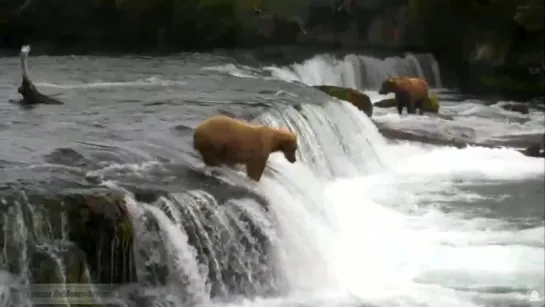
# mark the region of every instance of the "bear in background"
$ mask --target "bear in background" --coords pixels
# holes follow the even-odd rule
[[[194,149],[199,152],[205,164],[209,166],[216,166],[225,165],[231,167],[237,164],[245,164],[247,176],[256,181],[260,181],[266,165],[269,155],[274,152],[281,151],[290,163],[296,162],[297,140],[296,134],[284,128],[278,129],[260,125],[254,125],[223,115],[209,118],[200,124],[194,131],[193,142]]]
[[[424,113],[425,104],[429,101],[429,90],[427,82],[421,78],[401,77],[392,77],[383,82],[378,93],[383,95],[394,92],[395,96],[398,113],[400,116],[405,106],[408,114],[415,114],[418,107],[420,116]]]

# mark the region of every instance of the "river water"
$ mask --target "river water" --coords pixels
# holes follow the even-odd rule
[[[509,112],[474,97],[466,97],[442,85],[440,69],[432,56],[424,54],[382,59],[353,54],[340,59],[322,54],[288,66],[260,63],[250,55],[188,54],[165,57],[30,56],[30,75],[40,90],[64,101],[65,105],[24,109],[7,101],[15,97],[20,78],[18,58],[0,58],[0,187],[3,191],[30,187],[54,190],[90,181],[120,190],[129,185],[164,190],[169,195],[149,204],[138,200],[128,191],[125,196],[134,227],[142,230],[142,215],[151,216],[159,226],[159,240],[167,255],[160,260],[169,266],[168,281],[160,285],[144,285],[146,291],[162,293],[153,297],[154,306],[455,306],[542,306],[545,294],[544,160],[527,157],[512,149],[471,148],[460,149],[385,140],[371,119],[347,103],[336,101],[307,85],[329,84],[361,88],[375,101],[386,98],[375,92],[384,78],[390,75],[412,75],[426,78],[442,102],[441,112],[454,117],[453,121],[406,115],[399,117],[393,109],[376,109],[372,120],[401,129],[467,136],[477,140],[544,132],[545,118],[539,109],[525,115]],[[291,127],[300,137],[298,163],[290,164],[278,154],[272,155],[262,181],[256,184],[247,180],[242,172],[225,168],[209,173],[191,147],[192,129],[207,117],[223,113],[270,125]],[[212,174],[227,186],[239,186],[266,199],[267,209],[250,197],[239,197],[222,205],[204,180],[194,176],[189,169]],[[255,243],[242,244],[234,222],[239,211],[244,211],[272,246],[264,259]],[[3,306],[11,306],[7,289],[28,279],[25,269],[16,274],[6,266],[0,276]],[[186,211],[211,252],[207,264],[199,260],[196,247],[190,245]],[[152,260],[150,238],[143,233],[135,238],[134,252],[143,262]],[[226,266],[237,278],[210,278],[212,264],[219,271]],[[17,219],[17,210],[3,213],[5,219]],[[214,219],[206,218],[200,207],[214,212]]]

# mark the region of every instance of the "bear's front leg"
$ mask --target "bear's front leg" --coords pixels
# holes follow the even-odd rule
[[[217,167],[221,165],[221,161],[220,160],[215,153],[210,151],[208,151],[201,153],[201,155],[202,159],[205,164],[206,165],[212,167]]]
[[[247,176],[255,181],[259,182],[265,169],[268,156],[264,157],[258,157],[254,158],[248,162],[246,164]]]
[[[401,115],[403,110],[403,105],[397,100],[396,99],[396,103],[398,114]]]
[[[407,107],[407,111],[409,114],[410,106],[410,95],[402,91],[395,93],[396,107],[397,105],[398,114],[401,115],[404,107]]]

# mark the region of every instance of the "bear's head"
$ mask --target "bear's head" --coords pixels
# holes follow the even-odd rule
[[[296,163],[296,152],[298,147],[297,144],[297,135],[291,131],[282,127],[280,130],[280,136],[278,139],[278,150],[282,152],[287,160],[291,163]]]
[[[397,86],[397,82],[398,78],[396,77],[390,77],[382,83],[381,87],[378,92],[381,95],[383,95],[394,92],[395,91]]]

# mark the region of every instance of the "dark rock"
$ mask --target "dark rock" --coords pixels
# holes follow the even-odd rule
[[[58,148],[50,153],[44,156],[44,160],[49,163],[62,165],[74,167],[87,167],[94,166],[94,163],[89,159],[85,157],[81,154],[75,150],[71,148]]]
[[[6,217],[2,222],[0,244],[13,252],[2,256],[2,263],[6,263],[10,272],[16,273],[22,269],[19,264],[19,260],[26,249],[22,246],[35,247],[36,257],[52,257],[57,254],[64,260],[66,279],[82,281],[81,263],[85,262],[88,267],[91,280],[97,283],[128,283],[136,280],[132,249],[133,233],[132,225],[126,209],[123,195],[103,189],[92,189],[88,190],[67,190],[61,194],[17,191],[2,197],[2,205]],[[44,271],[38,268],[35,277],[43,281],[50,281],[55,279],[59,273],[55,271]],[[17,236],[22,226],[26,229],[27,236],[26,241],[18,242]],[[66,252],[66,247],[56,241],[73,242],[74,247],[70,247],[71,252]],[[76,257],[69,259],[63,256],[65,252]],[[19,225],[13,224],[13,221],[21,220]]]
[[[30,258],[30,262],[29,267],[31,271],[31,280],[35,283],[52,283],[61,284],[65,282],[70,284],[79,283],[90,283],[92,282],[88,273],[85,253],[74,244],[67,242],[50,242],[60,244],[49,244],[45,242],[34,246]]]
[[[545,152],[542,145],[540,144],[535,144],[521,151],[521,152],[527,156],[534,157],[538,157],[545,158]]]
[[[527,104],[510,102],[511,103],[504,103],[500,104],[500,107],[505,110],[508,111],[517,112],[521,114],[528,114],[529,112],[529,107]]]
[[[373,105],[369,97],[365,94],[353,89],[335,86],[321,85],[323,86],[312,86],[329,95],[345,101],[349,102],[360,110],[364,112],[369,117],[371,117],[373,113]]]
[[[510,147],[508,146],[502,146],[502,144],[484,143],[469,142],[464,140],[456,139],[448,139],[435,135],[429,135],[419,134],[415,132],[392,128],[381,125],[377,125],[380,133],[388,139],[410,141],[440,146],[450,146],[458,148],[464,148],[468,146],[477,146],[491,148]],[[524,155],[532,157],[545,157],[543,147],[543,143],[537,143],[539,144],[534,144],[522,150],[517,148],[511,147],[517,150]]]
[[[414,132],[410,131],[405,131],[400,129],[396,129],[388,127],[386,127],[382,126],[378,126],[380,133],[385,137],[389,139],[398,140],[412,141],[417,142],[434,145],[445,146],[451,146],[459,148],[463,148],[469,145],[469,143],[463,141],[452,139],[447,139],[441,138],[435,135],[428,135],[418,134]]]
[[[526,148],[525,150],[521,151],[524,154],[528,156],[545,158],[545,134],[543,134],[540,141]]]
[[[438,98],[436,95],[431,95],[429,99],[426,102],[423,107],[424,109],[424,113],[431,114],[438,114],[440,106]],[[387,98],[374,103],[375,108],[376,107],[383,108],[387,108],[396,107],[397,103],[395,98]]]
[[[374,103],[374,107],[385,108],[389,108],[394,107],[396,106],[396,102],[395,98],[387,98],[389,99],[384,99]],[[446,120],[453,120],[453,117],[446,115],[439,114],[439,113],[434,110],[436,109],[428,110],[430,109],[426,110],[425,108],[424,113],[427,116],[440,118]],[[431,98],[430,101],[432,100]]]
[[[385,108],[389,108],[394,107],[396,106],[396,102],[395,98],[389,98],[387,99],[383,99],[379,101],[374,103],[374,107]]]

